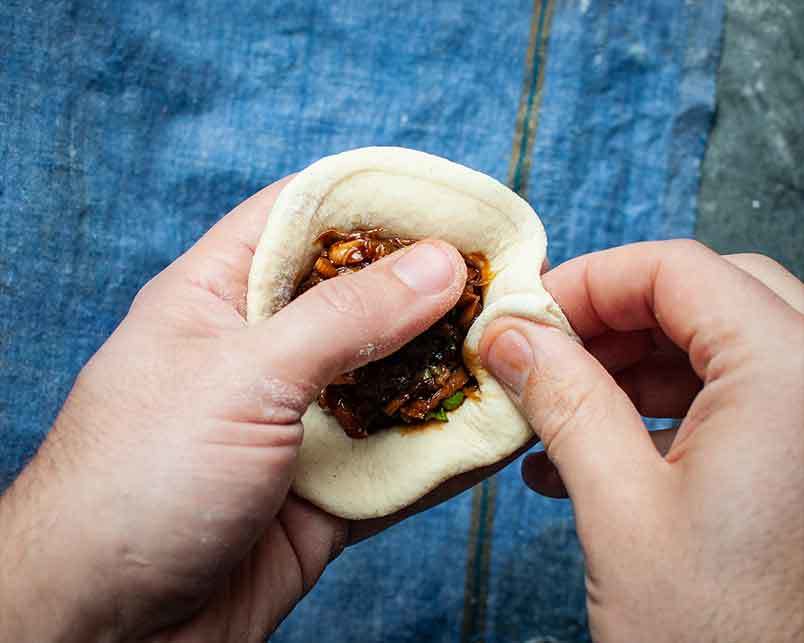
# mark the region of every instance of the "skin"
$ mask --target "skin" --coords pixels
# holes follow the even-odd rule
[[[244,313],[248,268],[268,212],[282,186],[281,181],[244,202],[139,293],[123,323],[84,368],[42,448],[0,502],[0,617],[3,639],[47,641],[260,641],[275,628],[343,547],[460,491],[505,464],[462,476],[395,517],[350,525],[287,493],[303,431],[299,417],[320,388],[337,374],[364,364],[367,344],[384,347],[382,357],[419,333],[455,303],[465,282],[465,264],[451,246],[429,240],[351,276],[324,282],[260,325],[246,327]],[[590,619],[599,640],[640,640],[659,630],[658,640],[683,640],[677,629],[683,617],[711,639],[736,640],[728,626],[774,613],[787,634],[802,626],[790,609],[802,594],[801,522],[789,508],[802,500],[801,410],[790,386],[803,365],[788,348],[804,334],[800,316],[765,286],[704,249],[686,243],[630,247],[565,264],[544,278],[589,347],[588,353],[559,334],[515,319],[498,320],[484,339],[481,356],[491,366],[505,330],[520,331],[535,362],[512,371],[522,387],[509,390],[537,428],[557,469],[527,461],[525,480],[538,489],[570,490],[589,566]],[[615,378],[642,408],[656,411],[670,399],[681,416],[695,397],[683,430],[664,459],[637,422],[634,407]],[[662,395],[654,393],[656,345],[674,365]],[[686,357],[672,342],[689,351],[695,371],[682,369]],[[774,440],[756,440],[760,429],[774,430]],[[738,324],[754,323],[753,333],[734,330]],[[423,248],[425,254],[405,264],[404,257]],[[783,285],[800,294],[800,283]]]
[[[221,220],[194,247],[146,285],[136,297],[124,321],[81,372],[53,428],[39,452],[0,501],[0,639],[34,641],[262,641],[314,584],[327,564],[349,543],[386,527],[400,516],[353,527],[288,493],[303,429],[300,415],[334,376],[398,349],[450,309],[460,296],[466,277],[465,263],[456,249],[442,242],[421,242],[348,277],[330,280],[303,295],[270,319],[249,328],[244,319],[247,278],[253,251],[283,181],[255,195]]]
[[[591,631],[596,641],[795,641],[804,635],[804,483],[804,351],[804,293],[801,282],[766,258],[742,255],[725,259],[693,241],[673,241],[638,244],[580,257],[544,275],[544,281],[584,341],[586,350],[557,331],[513,318],[496,320],[481,343],[481,360],[503,381],[542,439],[546,453],[527,457],[522,467],[526,484],[547,495],[571,497],[586,561],[587,601]],[[640,415],[684,418],[677,432],[646,434]]]

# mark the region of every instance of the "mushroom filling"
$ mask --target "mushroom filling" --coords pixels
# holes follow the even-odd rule
[[[468,329],[482,311],[482,286],[486,284],[486,262],[483,255],[475,254],[463,255],[467,269],[466,285],[455,307],[425,331],[391,355],[339,376],[321,392],[318,402],[321,408],[333,415],[350,438],[365,438],[379,430],[402,423],[419,424],[433,420],[448,422],[448,413],[458,408],[468,396],[477,396],[477,382],[465,367],[462,356],[462,347]],[[311,272],[296,289],[295,297],[327,279],[357,271],[416,241],[395,237],[380,237],[382,229],[347,231],[327,230],[316,240],[323,246]]]

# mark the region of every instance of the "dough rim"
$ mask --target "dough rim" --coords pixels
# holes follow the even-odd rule
[[[493,212],[514,230],[508,238],[493,239],[497,249],[490,261],[495,281],[504,273],[535,270],[529,281],[511,277],[512,288],[504,288],[496,297],[486,298],[491,286],[484,293],[484,311],[470,329],[464,344],[464,360],[480,383],[481,400],[468,400],[449,416],[451,420],[442,427],[412,430],[408,427],[392,427],[359,442],[345,436],[333,417],[324,414],[314,402],[304,415],[305,433],[293,486],[294,492],[333,514],[350,519],[372,518],[391,514],[415,502],[453,476],[500,461],[522,447],[534,434],[500,385],[482,367],[476,355],[483,329],[500,315],[512,315],[555,326],[575,335],[560,309],[542,286],[537,272],[546,253],[546,240],[540,220],[527,203],[491,177],[432,155],[401,148],[364,148],[321,159],[296,176],[280,194],[258,245],[250,273],[247,305],[249,324],[258,323],[286,304],[304,272],[298,267],[305,262],[289,257],[297,265],[286,273],[271,254],[277,239],[296,237],[296,246],[315,249],[315,226],[337,227],[323,210],[336,193],[361,176],[375,173],[386,189],[399,180],[425,181],[432,193],[449,192],[455,203],[466,200]],[[399,473],[399,461],[407,452],[424,458],[406,469],[404,477],[383,474],[382,464]],[[440,221],[428,204],[419,204],[423,228],[418,238],[430,236],[427,224]],[[505,264],[504,258],[524,262],[517,249],[528,251],[527,266]],[[498,431],[482,431],[483,422],[503,424]],[[472,231],[473,220],[457,222],[462,231]],[[342,213],[343,225],[351,225],[350,213]],[[479,250],[454,244],[464,253]],[[374,195],[356,193],[355,200]],[[393,220],[394,212],[384,212],[385,217]],[[400,232],[385,225],[391,235]],[[511,213],[505,210],[506,203],[513,206]],[[455,226],[455,220],[440,222]]]

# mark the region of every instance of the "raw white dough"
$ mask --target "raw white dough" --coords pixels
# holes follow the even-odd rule
[[[534,433],[495,379],[483,369],[476,355],[484,327],[500,315],[514,315],[557,327],[575,336],[560,308],[542,286],[539,273],[546,251],[546,238],[540,219],[525,201],[493,178],[442,158],[405,148],[372,147],[353,150],[321,159],[296,176],[281,193],[272,210],[253,259],[248,285],[247,316],[251,325],[271,316],[289,302],[297,284],[311,269],[321,247],[314,241],[324,230],[383,227],[389,234],[413,238],[441,238],[465,253],[482,252],[489,261],[493,279],[484,290],[484,310],[469,330],[464,346],[464,360],[480,386],[480,400],[467,399],[442,425],[415,431],[396,426],[359,441],[347,437],[334,418],[313,403],[303,417],[305,432],[293,489],[299,495],[335,515],[355,520],[388,515],[416,501],[442,482],[458,474],[502,460],[524,444]]]

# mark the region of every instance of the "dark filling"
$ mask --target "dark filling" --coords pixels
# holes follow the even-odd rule
[[[464,366],[462,355],[462,347],[467,331],[482,310],[482,287],[485,283],[485,260],[480,254],[464,255],[467,269],[466,286],[455,307],[423,333],[391,355],[340,376],[323,390],[319,398],[319,405],[334,415],[347,435],[353,438],[364,438],[377,431],[400,423],[418,424],[431,420],[448,421],[447,414],[461,405],[467,396],[477,395],[477,383]],[[294,298],[326,279],[360,270],[375,261],[416,241],[394,237],[380,237],[380,228],[346,233],[334,230],[325,231],[317,240],[323,247],[311,273],[299,285]]]

